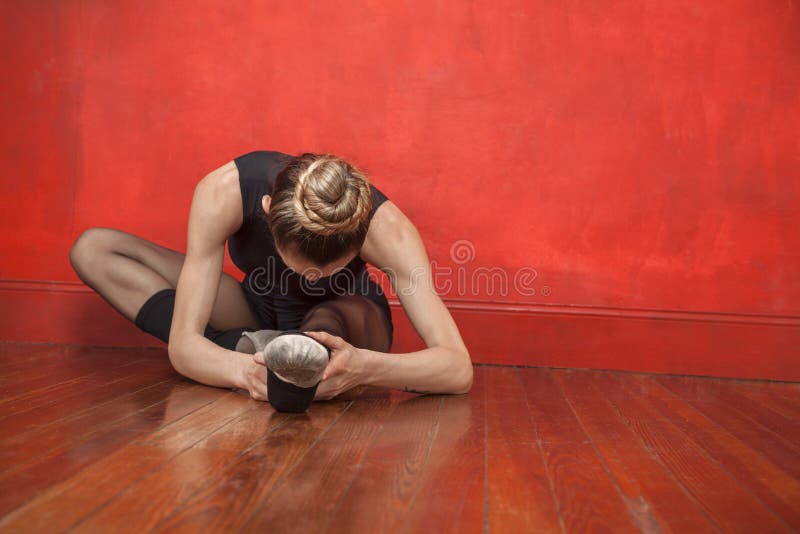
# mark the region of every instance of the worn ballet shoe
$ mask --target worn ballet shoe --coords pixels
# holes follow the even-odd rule
[[[267,378],[268,400],[276,411],[299,413],[305,412],[313,401],[319,384],[330,357],[330,351],[322,344],[296,330],[283,331],[266,329],[253,332],[243,332],[236,346],[236,351],[252,354],[262,351],[267,369]]]
[[[235,351],[249,354],[253,354],[260,351],[263,351],[265,346],[276,337],[284,332],[280,330],[274,330],[264,329],[252,332],[248,331],[241,333],[241,336],[235,348]]]
[[[328,348],[312,338],[297,331],[285,331],[271,338],[266,344],[263,349],[264,358],[266,365],[278,378],[299,388],[310,388],[316,386],[320,381],[330,358],[330,352]]]

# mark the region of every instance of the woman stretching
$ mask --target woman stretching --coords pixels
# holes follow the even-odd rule
[[[422,393],[466,393],[472,385],[472,364],[454,320],[435,291],[427,255],[417,229],[404,214],[355,167],[334,155],[306,153],[296,157],[273,151],[255,151],[236,158],[201,179],[194,190],[188,224],[187,250],[185,255],[123,231],[98,227],[85,230],[72,246],[69,259],[79,278],[140,329],[166,342],[171,363],[180,374],[207,385],[247,389],[253,399],[268,400],[277,411],[302,412],[316,399],[329,399],[358,385],[374,385]],[[394,336],[389,304],[379,285],[368,276],[366,261],[385,272],[426,349],[404,354],[388,354]],[[241,282],[222,271],[226,241],[233,261],[245,274]]]

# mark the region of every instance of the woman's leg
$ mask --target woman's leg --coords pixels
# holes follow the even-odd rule
[[[361,295],[342,295],[318,304],[307,313],[298,330],[305,331],[322,330],[338,336],[357,348],[364,348],[377,351],[388,352],[391,344],[391,333],[390,325],[384,312],[377,303]]]
[[[304,412],[314,400],[321,375],[329,360],[329,350],[311,337],[302,335],[302,331],[324,331],[342,338],[355,347],[386,352],[390,349],[392,331],[390,319],[378,304],[361,295],[347,295],[336,297],[318,304],[307,312],[296,331],[261,330],[250,336],[254,342],[249,343],[251,350],[245,352],[263,351],[267,368],[268,400],[278,412]]]
[[[70,261],[79,278],[93,289],[117,311],[141,327],[144,322],[140,312],[145,311],[154,325],[146,330],[165,341],[168,334],[174,300],[174,292],[185,255],[121,230],[106,228],[90,228],[82,233],[70,249]],[[247,328],[255,330],[260,325],[249,307],[239,282],[228,274],[222,273],[217,296],[206,332],[208,338],[213,339],[229,330]],[[239,338],[231,333],[234,345]],[[226,338],[224,346],[230,343]]]

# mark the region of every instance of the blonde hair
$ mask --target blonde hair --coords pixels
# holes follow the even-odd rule
[[[325,264],[359,250],[366,236],[372,207],[372,196],[369,181],[361,171],[343,159],[330,154],[305,153],[292,159],[276,177],[267,219],[274,238],[281,247],[294,247],[307,258],[320,264]]]

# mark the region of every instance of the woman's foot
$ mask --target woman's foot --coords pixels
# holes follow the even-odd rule
[[[242,332],[241,336],[235,348],[235,351],[250,354],[255,354],[256,352],[263,351],[264,348],[270,341],[284,332],[280,330],[276,330],[262,329],[264,330]]]
[[[279,379],[302,388],[311,388],[319,383],[330,358],[329,349],[309,336],[296,332],[283,332],[269,340],[263,348],[264,360],[267,366]]]

